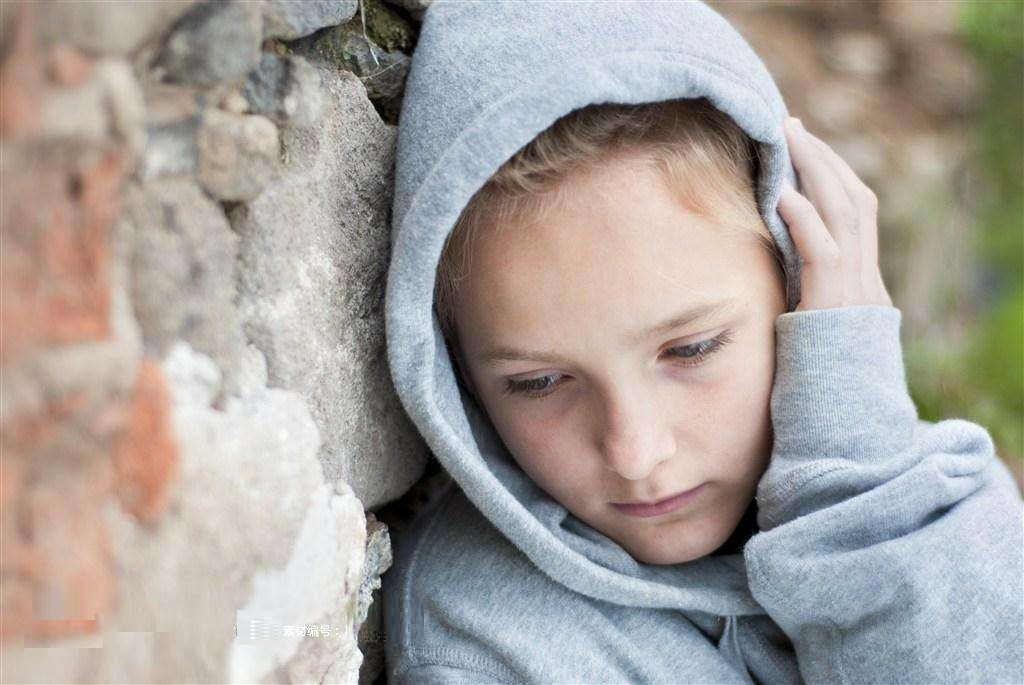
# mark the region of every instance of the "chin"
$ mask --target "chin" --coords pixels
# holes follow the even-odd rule
[[[634,559],[642,563],[654,565],[670,565],[681,564],[701,558],[713,550],[701,551],[654,550],[639,550],[635,552],[630,552]]]
[[[649,564],[658,565],[671,565],[685,563],[705,556],[716,550],[727,539],[716,536],[712,539],[698,539],[689,544],[680,545],[676,547],[666,546],[657,546],[658,540],[652,540],[652,546],[634,546],[626,547],[627,551],[638,561]],[[663,541],[667,533],[657,531],[652,531]]]

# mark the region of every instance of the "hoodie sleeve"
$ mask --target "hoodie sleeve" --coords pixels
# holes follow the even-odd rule
[[[793,642],[801,673],[807,682],[1024,682],[1024,501],[1006,466],[995,455],[992,439],[982,426],[956,418],[932,424],[921,421],[907,389],[900,340],[901,311],[892,307],[866,305],[785,313],[776,320],[777,364],[771,404],[775,447],[757,491],[759,531],[743,549],[752,593]]]

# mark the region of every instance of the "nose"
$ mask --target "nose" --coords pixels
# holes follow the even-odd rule
[[[662,462],[672,458],[676,451],[676,442],[670,425],[661,417],[654,398],[648,395],[646,399],[634,395],[630,397],[620,397],[609,401],[604,416],[601,439],[601,449],[607,468],[630,480],[642,480],[648,478],[653,470]]]

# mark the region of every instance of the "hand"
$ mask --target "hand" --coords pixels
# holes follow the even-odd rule
[[[862,305],[893,306],[878,267],[877,197],[874,192],[860,180],[846,162],[824,142],[804,129],[797,119],[790,117],[784,123],[790,154],[801,184],[808,197],[799,193],[787,182],[779,201],[778,210],[788,227],[796,248],[803,260],[801,276],[801,300],[795,311]]]

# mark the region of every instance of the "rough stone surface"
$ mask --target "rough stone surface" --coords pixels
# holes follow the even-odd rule
[[[109,225],[118,210],[121,180],[126,168],[126,156],[116,148],[98,149],[89,145],[63,143],[59,141],[18,141],[4,145],[2,190],[5,201],[0,202],[3,243],[3,269],[0,273],[0,300],[3,304],[5,331],[0,347],[0,361],[7,361],[47,346],[103,341],[109,335]],[[37,205],[32,198],[45,199]],[[48,287],[38,287],[44,281]]]
[[[166,177],[145,185],[129,187],[119,229],[127,234],[124,238],[131,246],[130,264],[133,286],[133,306],[148,349],[157,355],[164,355],[174,341],[183,340],[214,359],[227,380],[227,388],[234,389],[234,378],[245,343],[238,315],[233,303],[235,292],[235,261],[239,243],[220,208],[205,195],[194,182],[184,177]]]
[[[3,243],[0,283],[4,330],[0,351],[4,386],[0,398],[0,421],[4,424],[18,416],[43,412],[50,398],[66,395],[99,394],[126,395],[133,384],[142,341],[130,311],[119,243],[111,240],[112,224],[119,208],[124,159],[115,151],[62,143],[16,140],[5,141],[0,161],[0,195],[7,199],[0,203],[0,233]]]
[[[284,57],[271,53],[264,53],[257,69],[250,73],[244,85],[243,93],[250,112],[263,115],[282,125],[308,126],[319,118],[324,104],[319,73],[303,57],[293,56]]]
[[[147,125],[146,134],[147,144],[141,161],[139,173],[141,179],[148,180],[160,175],[194,173],[198,167],[198,152],[196,142],[201,120],[199,116],[193,116],[188,118],[168,123],[154,123]]]
[[[384,669],[383,640],[374,639],[382,634],[383,628],[379,602],[381,582],[380,576],[392,566],[392,550],[387,525],[377,519],[374,514],[367,512],[366,516],[367,522],[367,539],[362,580],[358,593],[357,617],[355,622],[359,630],[357,637],[359,647],[364,659],[360,672],[359,683],[371,683],[373,678]],[[375,605],[378,610],[371,612]]]
[[[359,80],[350,74],[321,70],[325,91],[325,111],[317,125],[283,130],[286,166],[253,203],[234,208],[229,218],[240,237],[239,301],[248,337],[266,356],[271,384],[299,391],[310,403],[323,440],[321,458],[328,481],[345,480],[367,508],[398,496],[414,481],[424,464],[426,449],[401,407],[391,383],[385,355],[382,302],[388,255],[388,209],[391,200],[390,175],[393,162],[394,129],[383,124],[368,101]]]
[[[196,143],[201,117],[201,88],[194,86],[163,83],[152,79],[152,75],[146,72],[142,84],[144,95],[146,145],[141,155],[138,175],[140,180],[148,180],[160,175],[175,174],[194,174],[198,166],[198,154]]]
[[[151,72],[146,72],[141,81],[143,87],[147,125],[164,125],[198,116],[202,109],[201,100],[204,100],[205,89],[191,85],[166,83],[156,80]]]
[[[311,396],[273,387],[264,352],[245,339],[236,302],[238,239],[224,212],[254,199],[280,165],[278,130],[268,118],[249,114],[232,61],[216,64],[218,45],[187,46],[183,69],[208,76],[177,84],[160,82],[167,71],[150,67],[169,37],[154,36],[132,51],[132,61],[87,54],[67,41],[71,31],[40,48],[40,3],[20,3],[4,14],[0,117],[3,244],[0,292],[4,334],[0,344],[4,391],[0,396],[4,459],[0,461],[0,535],[4,536],[2,644],[5,682],[358,682],[363,662],[356,637],[390,548],[381,524],[367,526],[362,503],[345,481],[326,481]],[[292,126],[313,124],[319,76],[294,57],[280,113]],[[230,38],[222,13],[241,6],[212,4],[175,28],[177,38]],[[358,178],[385,202],[388,167],[378,142],[355,139],[352,154],[366,153],[374,165]],[[380,293],[380,273],[365,268],[336,273],[337,277],[364,278],[373,293]],[[396,426],[367,413],[350,429],[369,433]],[[278,632],[274,640],[245,640],[259,619]],[[348,121],[338,118],[321,154],[326,155]],[[386,228],[384,205],[373,205],[374,228]],[[97,16],[117,10],[108,3],[94,3]],[[295,167],[288,172],[308,181],[311,170]],[[347,282],[335,281],[320,293],[329,296]],[[287,238],[290,217],[274,227]],[[376,233],[370,246],[384,259]],[[376,359],[369,373],[387,372]],[[361,90],[361,105],[373,111]]]
[[[353,20],[345,24],[294,44],[293,49],[316,63],[346,70],[359,76],[370,100],[386,100],[395,98],[401,93],[411,60],[404,52],[387,50],[376,44],[365,35],[359,21]]]
[[[40,125],[52,135],[101,142],[107,140],[112,133],[127,144],[132,156],[141,151],[145,143],[144,126],[145,111],[143,95],[128,63],[119,59],[102,59],[90,68],[88,79],[80,87],[56,89],[46,99],[40,111]]]
[[[381,0],[362,0],[363,13],[359,23],[364,26],[368,37],[376,44],[389,51],[411,51],[416,31],[412,25]]]
[[[111,226],[119,210],[123,180],[131,165],[130,149],[117,131],[104,138],[52,127],[38,119],[38,112],[51,110],[59,92],[43,86],[34,95],[35,127],[5,126],[0,169],[0,231],[2,242],[0,284],[3,339],[0,345],[0,375],[5,389],[0,394],[0,453],[0,530],[6,543],[0,566],[4,587],[0,634],[5,646],[38,646],[97,634],[101,617],[115,609],[117,601],[116,569],[109,532],[101,514],[106,502],[123,494],[133,517],[159,513],[167,483],[154,468],[154,480],[141,479],[132,468],[121,477],[111,456],[119,450],[126,464],[137,464],[140,455],[126,439],[143,421],[157,431],[164,431],[160,392],[141,392],[138,339],[124,319],[126,311],[111,246]],[[4,63],[4,85],[16,85],[43,65],[24,38],[32,32],[20,31]],[[97,73],[88,60],[61,71],[67,88],[77,88]],[[145,374],[146,390],[159,388],[159,374]],[[174,462],[173,448],[160,454],[165,464]],[[9,79],[11,60],[25,70]],[[19,677],[7,665],[6,652],[4,679]],[[87,100],[85,106],[102,108],[105,104]]]
[[[358,12],[359,0],[305,0],[298,2],[291,0],[266,0],[263,10],[264,30],[264,37],[291,40],[308,35],[324,27],[341,24]]]
[[[41,36],[44,41],[52,43],[66,43],[93,53],[127,56],[147,41],[157,37],[169,25],[190,9],[196,0],[153,1],[149,2],[126,2],[122,0],[91,0],[87,1],[62,1],[46,3],[46,10],[39,15]]]
[[[355,601],[364,562],[365,521],[361,505],[348,490],[324,484],[317,459],[318,433],[302,398],[287,391],[263,388],[230,402],[222,413],[208,406],[219,393],[219,372],[215,363],[180,342],[162,363],[173,397],[174,430],[181,446],[181,471],[168,513],[155,528],[138,524],[115,506],[104,511],[118,568],[117,607],[103,614],[102,633],[93,638],[52,646],[40,660],[33,649],[5,652],[5,679],[21,682],[80,682],[86,672],[90,682],[354,682],[361,659],[352,636]],[[258,616],[283,627],[330,624],[330,634],[283,636],[275,641],[247,641],[248,621]],[[306,680],[263,679],[298,665]]]
[[[224,0],[199,4],[190,9],[176,24],[157,58],[156,66],[164,81],[209,86],[240,80],[258,64],[262,34],[262,22],[261,7],[258,3],[241,0]]]
[[[373,591],[381,587],[379,576],[392,566],[392,553],[387,526],[381,522],[371,513],[367,513],[367,537],[364,570],[362,576],[362,582],[358,590],[357,624],[362,625],[366,618],[371,602],[371,595]]]
[[[386,0],[388,4],[415,12],[420,12],[424,11],[429,7],[433,0]]]
[[[246,201],[254,199],[274,174],[280,155],[280,145],[277,127],[268,118],[257,115],[238,115],[212,108],[203,112],[197,134],[196,149],[198,160],[197,176],[200,183],[211,196],[219,200]]]
[[[120,433],[111,453],[115,482],[114,488],[123,509],[139,521],[149,523],[157,522],[167,510],[170,493],[178,474],[178,444],[169,422],[169,398],[165,378],[159,366],[151,358],[146,358],[137,368],[137,376],[129,403],[124,409],[126,428]]]

